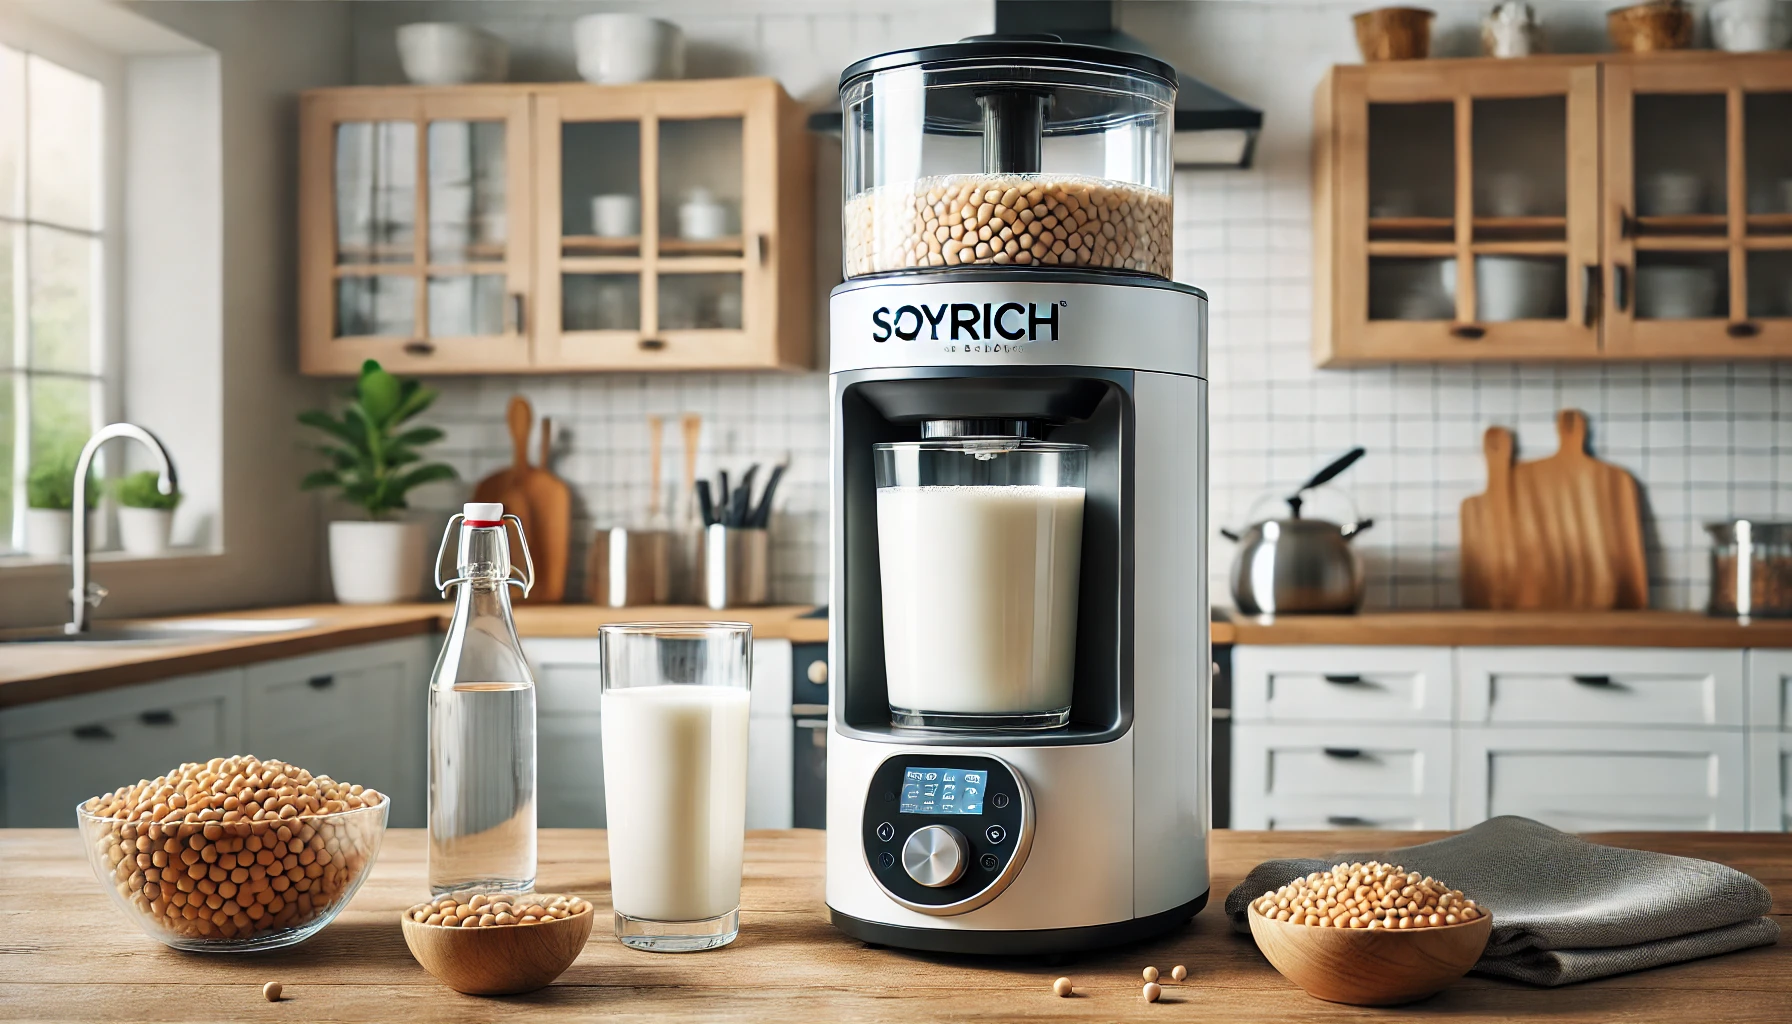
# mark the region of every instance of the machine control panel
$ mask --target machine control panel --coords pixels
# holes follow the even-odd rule
[[[1034,825],[1032,802],[1024,780],[1009,764],[991,756],[904,752],[887,758],[872,775],[861,831],[868,865],[883,890],[900,904],[931,915],[963,914],[994,899],[1016,877],[1030,849]]]

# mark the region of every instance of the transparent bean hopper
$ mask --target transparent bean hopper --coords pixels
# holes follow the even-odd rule
[[[961,43],[875,57],[855,65],[841,90],[845,125],[844,276],[849,277],[930,267],[995,266],[1073,267],[1131,271],[1171,277],[1170,147],[1175,86],[1162,78],[1165,64],[1141,55],[1037,39],[978,37]]]
[[[1051,953],[1136,940],[1183,924],[1207,899],[1209,665],[1206,530],[1205,293],[1172,280],[1171,116],[1176,80],[1169,66],[1141,54],[1063,43],[1051,37],[980,37],[867,58],[844,72],[844,282],[831,295],[832,525],[827,899],[835,925],[865,942],[946,952]]]

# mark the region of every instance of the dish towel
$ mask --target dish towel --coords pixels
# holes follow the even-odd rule
[[[1327,859],[1279,859],[1261,863],[1228,895],[1225,908],[1235,930],[1248,933],[1248,902],[1300,876],[1330,868],[1341,860],[1381,860],[1438,879],[1492,911],[1493,923],[1489,945],[1473,970],[1538,985],[1557,986],[1680,962],[1777,942],[1780,927],[1768,916],[1772,901],[1766,886],[1748,875],[1710,861],[1598,845],[1524,817],[1503,815],[1443,840],[1391,850],[1337,854]]]

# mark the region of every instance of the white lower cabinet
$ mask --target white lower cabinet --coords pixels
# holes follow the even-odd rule
[[[1792,731],[1792,650],[1754,650],[1749,652],[1748,665],[1749,689],[1749,723],[1752,728]]]
[[[237,669],[186,676],[27,705],[0,712],[0,819],[7,827],[70,827],[77,801],[163,774],[183,763],[239,754],[281,759],[340,780],[369,786],[392,796],[391,825],[398,827],[423,826],[426,690],[436,638],[423,636],[351,647]]]
[[[1463,729],[1457,735],[1457,826],[1464,827],[1498,815],[1522,815],[1568,831],[1649,830],[1738,830],[1745,827],[1747,807],[1744,733],[1739,731],[1646,729]]]
[[[1438,648],[1247,646],[1234,649],[1232,825],[1239,828],[1466,828],[1495,815],[1517,814],[1572,831],[1792,829],[1792,651],[1545,647]]]
[[[423,827],[426,823],[427,684],[431,670],[432,638],[416,638],[345,648],[309,656],[254,665],[246,669],[246,751],[262,758],[276,758],[318,774],[380,790],[393,799],[388,821],[391,827]]]
[[[77,802],[161,774],[183,763],[243,752],[243,671],[239,669],[183,677],[17,707],[0,713],[0,775],[4,778],[2,819],[7,827],[74,827]]]
[[[1792,732],[1774,731],[1755,731],[1748,734],[1749,768],[1749,796],[1748,829],[1756,831],[1792,831]]]
[[[596,638],[539,638],[522,640],[524,652],[535,675],[538,689],[538,824],[545,828],[584,828],[605,826],[604,776],[602,755],[600,647]],[[751,828],[789,828],[792,823],[793,758],[790,701],[791,645],[787,640],[754,641],[749,747],[747,826]]]
[[[1233,827],[1247,829],[1315,829],[1338,828],[1421,829],[1448,828],[1450,820],[1451,770],[1450,729],[1446,726],[1366,726],[1359,724],[1302,725],[1258,723],[1233,726]]]
[[[1458,649],[1459,720],[1462,724],[1703,727],[1738,728],[1745,723],[1744,652],[1740,650],[1554,647],[1485,647]]]

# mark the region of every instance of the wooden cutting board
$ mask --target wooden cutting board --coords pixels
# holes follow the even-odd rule
[[[1649,599],[1637,486],[1626,471],[1593,458],[1586,452],[1587,420],[1578,410],[1564,409],[1557,414],[1559,450],[1548,458],[1512,465],[1512,433],[1500,427],[1489,428],[1484,439],[1489,475],[1488,492],[1464,500],[1461,511],[1462,598],[1467,608],[1608,610],[1646,608]]]
[[[507,513],[516,515],[522,523],[536,569],[536,582],[528,599],[531,603],[558,602],[564,598],[567,552],[570,539],[571,500],[569,487],[544,466],[550,453],[551,426],[544,422],[542,443],[543,467],[531,466],[528,461],[527,446],[533,420],[533,411],[527,400],[518,395],[512,399],[507,410],[507,423],[513,444],[513,464],[482,479],[474,488],[473,502],[502,502]],[[521,567],[521,552],[513,552],[513,560]]]
[[[530,536],[537,574],[536,584],[528,600],[532,603],[555,603],[564,601],[571,534],[571,494],[569,486],[551,471],[552,422],[545,416],[541,422],[540,446],[540,466],[533,467],[524,484],[534,521]]]

